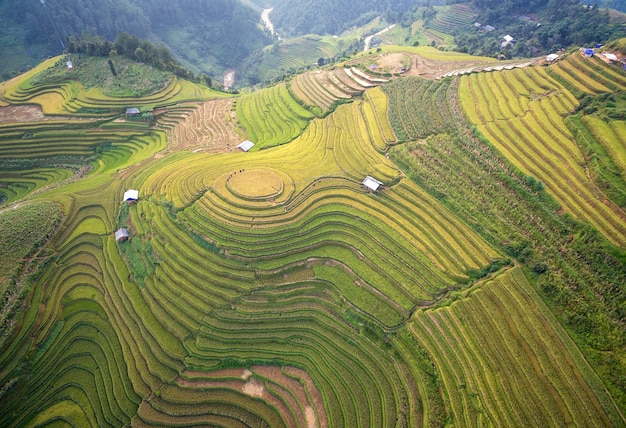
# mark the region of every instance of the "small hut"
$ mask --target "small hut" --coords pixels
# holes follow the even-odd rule
[[[604,61],[610,64],[614,63],[614,62],[618,61],[618,56],[612,53],[603,53],[602,56]]]
[[[595,53],[594,49],[590,48],[582,48],[581,51],[582,56],[587,57],[593,57]]]
[[[366,176],[362,183],[364,186],[374,192],[376,192],[383,183],[368,175],[369,176]]]
[[[244,152],[248,152],[254,145],[254,143],[248,140],[246,140],[244,141],[238,145],[236,147],[240,149]]]
[[[120,242],[128,240],[130,237],[129,231],[125,228],[119,228],[115,233],[115,237],[116,241]]]
[[[555,54],[549,54],[548,56],[547,54],[546,61],[548,62],[552,62],[559,58],[559,55]]]
[[[138,200],[139,192],[138,190],[130,189],[124,193],[123,197],[123,201],[128,203],[132,203],[137,201]]]
[[[131,108],[127,108],[126,111],[126,116],[128,116],[132,117],[137,116],[141,113],[139,108],[133,107]]]

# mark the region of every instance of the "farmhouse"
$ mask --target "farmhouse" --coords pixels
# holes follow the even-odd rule
[[[548,62],[552,62],[559,58],[559,55],[555,54],[549,54],[548,56],[547,54],[546,61]]]
[[[611,53],[603,53],[602,55],[602,59],[606,62],[610,64],[611,64],[619,59],[618,58],[615,54]]]
[[[516,40],[511,36],[507,34],[503,37],[503,41],[501,43],[501,48],[503,48],[503,49],[510,45],[510,46],[514,46],[516,42]]]
[[[372,191],[377,191],[380,186],[384,184],[383,183],[368,175],[369,176],[366,176],[362,183],[363,185]]]
[[[582,48],[581,51],[581,55],[585,57],[592,57],[595,53],[594,49],[590,48]]]
[[[254,143],[248,140],[246,140],[244,141],[238,145],[236,147],[240,149],[244,152],[248,152],[254,145]]]
[[[73,65],[72,61],[67,60],[69,61],[66,62],[66,66],[68,70],[72,70],[73,69]]]
[[[120,242],[121,241],[125,241],[129,239],[130,235],[127,229],[125,228],[119,228],[115,233],[115,237],[116,241]]]
[[[123,201],[129,203],[135,202],[138,200],[139,190],[129,189],[124,193],[123,197]]]
[[[140,112],[139,108],[134,107],[132,108],[127,108],[126,111],[126,115],[129,116],[136,116],[140,114]]]

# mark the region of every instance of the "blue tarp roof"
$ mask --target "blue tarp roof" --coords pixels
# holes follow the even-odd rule
[[[584,51],[585,55],[593,56],[595,52],[594,51],[594,50],[589,48],[585,48]]]

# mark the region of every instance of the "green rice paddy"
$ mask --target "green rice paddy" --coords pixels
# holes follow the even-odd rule
[[[468,118],[513,165],[542,181],[558,203],[623,248],[626,232],[616,209],[597,200],[586,177],[575,166],[583,160],[563,119],[579,102],[549,72],[523,69],[437,81],[407,77],[386,83],[338,69],[302,74],[291,81],[234,98],[174,77],[149,93],[134,97],[111,96],[99,86],[89,88],[79,80],[36,80],[57,58],[0,87],[0,101],[9,105],[39,105],[51,120],[0,123],[0,195],[0,227],[7,238],[0,251],[13,257],[0,271],[7,284],[23,281],[22,296],[8,311],[0,351],[0,426],[144,426],[399,427],[455,425],[460,426],[619,426],[626,423],[611,390],[538,293],[537,273],[528,267],[515,240],[521,223],[528,222],[538,233],[548,209],[536,209],[536,191],[504,161],[490,156],[463,124],[457,89]],[[621,167],[620,149],[613,139],[620,125],[609,129],[593,121],[588,124]],[[124,114],[130,105],[154,112],[155,121],[134,120]],[[233,149],[244,136],[257,144],[249,153]],[[410,52],[441,60],[447,54],[430,48]],[[121,199],[127,189],[138,189],[139,200],[130,204]],[[383,183],[376,192],[361,184],[367,175]],[[602,88],[622,84],[606,71]],[[126,227],[131,239],[116,241],[115,231]],[[451,53],[450,61],[466,60],[467,56]]]

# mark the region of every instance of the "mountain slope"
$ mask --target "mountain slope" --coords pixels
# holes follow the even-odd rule
[[[386,13],[397,17],[415,5],[415,1],[405,0],[394,1],[388,0],[372,0],[355,2],[346,0],[322,0],[318,1],[302,0],[279,0],[271,13],[271,18],[280,34],[299,35],[312,33],[321,35],[328,34],[337,34],[355,24],[362,25],[377,15]]]
[[[45,46],[44,56],[61,53],[65,47],[67,36],[81,35],[85,32],[102,36],[111,41],[115,39],[118,32],[124,32],[165,44],[187,66],[196,72],[201,71],[214,76],[221,74],[224,69],[234,66],[255,50],[267,44],[269,40],[261,24],[258,13],[236,0],[220,0],[207,2],[203,0],[182,0],[174,2],[163,0],[112,0],[75,2],[70,0],[29,0],[25,1],[3,0],[0,6],[6,24],[4,37],[14,37],[15,50],[19,50],[20,46],[30,54],[30,45]],[[31,65],[41,60],[36,58]]]

